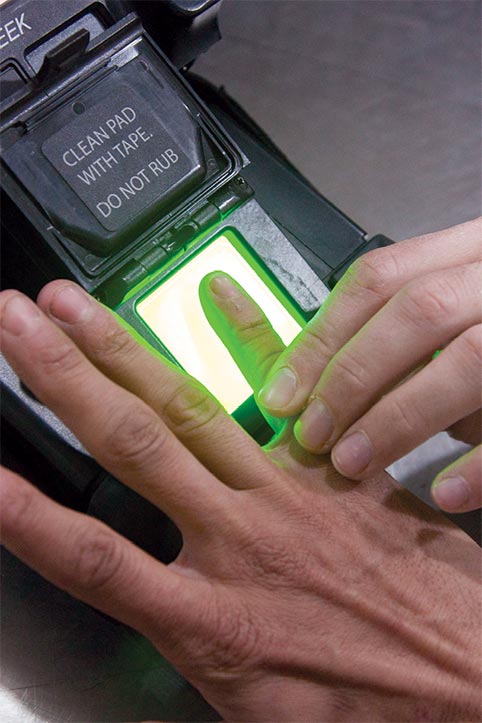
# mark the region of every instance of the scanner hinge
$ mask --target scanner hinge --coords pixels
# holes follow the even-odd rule
[[[203,203],[192,209],[161,235],[151,237],[134,256],[96,289],[94,296],[109,307],[116,307],[124,300],[129,291],[155,272],[165,270],[173,257],[186,251],[193,240],[210,230],[219,223],[232,211],[253,195],[253,191],[242,176],[238,176],[211,196]]]

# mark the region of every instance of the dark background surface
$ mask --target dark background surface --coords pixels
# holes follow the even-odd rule
[[[226,87],[319,190],[370,233],[383,232],[396,240],[463,221],[480,214],[480,3],[462,0],[438,2],[325,2],[298,0],[227,0],[220,14],[224,39],[196,64],[195,71]],[[209,720],[213,717],[194,691],[141,638],[53,588],[9,555],[3,554],[2,687],[0,691],[0,718],[2,722],[35,721]],[[420,468],[433,468],[433,451],[424,457],[419,451],[405,467],[418,473],[418,493],[427,492],[420,480]]]

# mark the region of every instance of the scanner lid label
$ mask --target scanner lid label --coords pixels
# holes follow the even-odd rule
[[[107,94],[102,102],[87,108],[82,99],[73,102],[72,108],[76,116],[72,121],[45,141],[42,145],[42,152],[107,231],[116,231],[131,222],[134,216],[163,198],[196,169],[196,161],[191,161],[170,135],[144,99],[127,85],[119,85],[114,93]]]

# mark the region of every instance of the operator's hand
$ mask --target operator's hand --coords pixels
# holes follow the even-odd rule
[[[369,478],[439,431],[447,429],[456,437],[474,445],[480,444],[481,438],[482,262],[482,219],[444,231],[413,239],[369,253],[354,263],[316,315],[285,352],[280,342],[271,348],[263,347],[271,365],[267,382],[258,395],[258,402],[271,415],[282,418],[300,414],[293,432],[301,446],[314,453],[331,453],[332,462],[340,473],[354,480]],[[474,509],[482,503],[482,453],[479,445],[438,475],[432,486],[432,497],[440,507],[450,512]],[[236,308],[226,312],[242,315],[243,300],[239,297]],[[255,346],[261,346],[257,328]],[[442,352],[432,359],[437,349]]]
[[[358,484],[349,482],[335,471],[327,459],[303,452],[286,428],[268,450],[261,449],[199,385],[140,346],[116,323],[114,316],[69,282],[54,282],[40,294],[39,307],[15,291],[0,294],[1,342],[7,360],[37,397],[52,408],[107,470],[168,513],[182,531],[185,546],[174,564],[163,565],[96,520],[60,506],[13,473],[5,471],[1,486],[2,539],[10,550],[58,586],[144,633],[228,721],[439,720],[479,719],[480,620],[477,587],[479,571],[478,547],[456,527],[396,487],[384,473]]]

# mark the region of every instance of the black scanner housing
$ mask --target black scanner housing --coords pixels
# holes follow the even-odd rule
[[[151,251],[165,231],[182,227],[183,218],[236,175],[246,161],[213,117],[192,94],[185,81],[144,30],[137,14],[125,3],[51,2],[33,1],[4,6],[17,18],[37,17],[44,6],[58,6],[59,17],[75,10],[71,23],[71,36],[66,36],[66,20],[60,25],[58,46],[53,35],[32,47],[47,49],[42,61],[36,53],[34,67],[29,64],[33,51],[27,46],[22,57],[8,58],[5,68],[22,63],[22,74],[33,73],[31,78],[3,102],[0,135],[5,232],[16,245],[25,246],[22,236],[29,235],[27,253],[41,260],[43,280],[69,274],[92,293],[135,253],[139,257]],[[122,8],[127,12],[115,21]]]

